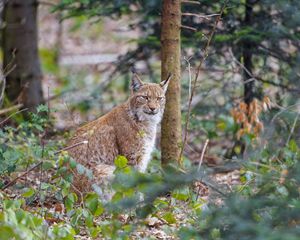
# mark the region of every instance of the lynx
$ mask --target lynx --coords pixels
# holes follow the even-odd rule
[[[96,182],[101,182],[102,179],[109,177],[113,174],[114,168],[114,160],[119,155],[125,156],[128,160],[128,164],[136,168],[138,171],[145,172],[150,159],[155,142],[157,127],[163,115],[165,104],[165,95],[171,75],[159,84],[151,83],[143,83],[137,74],[133,74],[131,82],[131,93],[129,99],[124,103],[116,107],[105,115],[77,129],[74,135],[70,141],[69,146],[85,141],[87,143],[73,147],[68,151],[70,156],[84,166],[92,171]],[[84,184],[81,177],[79,184]]]

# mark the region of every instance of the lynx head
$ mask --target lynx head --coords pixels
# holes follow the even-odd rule
[[[170,79],[171,75],[166,79],[159,84],[153,83],[145,83],[140,79],[138,75],[134,73],[131,82],[131,95],[129,100],[130,104],[130,108],[135,117],[140,121],[149,121],[157,123],[161,120],[165,105],[165,96]]]

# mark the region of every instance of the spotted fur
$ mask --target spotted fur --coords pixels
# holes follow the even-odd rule
[[[128,100],[124,103],[116,107],[105,115],[77,129],[69,144],[71,146],[83,141],[88,141],[88,144],[82,144],[69,150],[69,154],[77,161],[93,171],[96,182],[100,182],[105,178],[110,176],[113,171],[114,159],[119,155],[123,155],[128,159],[128,163],[140,171],[145,172],[151,157],[155,142],[157,126],[161,120],[165,105],[165,95],[170,77],[159,84],[151,83],[143,83],[135,73],[131,82],[131,94]],[[85,185],[82,178],[79,178],[79,185]],[[105,169],[109,169],[106,173]]]

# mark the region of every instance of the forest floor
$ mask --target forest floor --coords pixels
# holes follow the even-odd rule
[[[24,188],[29,187],[36,190],[35,196],[26,202],[26,206],[24,210],[34,213],[38,213],[44,216],[44,218],[50,226],[54,224],[71,222],[63,203],[57,199],[53,193],[46,196],[39,195],[39,189],[41,189],[41,183],[51,182],[52,176],[51,171],[44,171],[38,170],[28,172],[17,181],[16,184],[8,188],[3,192],[12,199],[20,199],[24,193]],[[131,239],[178,239],[173,235],[180,227],[188,226],[193,214],[188,202],[178,201],[173,199],[169,196],[164,197],[159,197],[161,201],[169,202],[174,208],[172,211],[175,219],[173,223],[169,223],[162,217],[165,211],[157,212],[153,215],[149,215],[146,219],[142,220],[143,224],[136,224],[137,228],[131,233]],[[224,173],[216,173],[211,175],[210,178],[214,185],[214,188],[212,188],[201,181],[195,182],[192,187],[193,191],[199,196],[198,200],[201,205],[202,212],[208,209],[210,204],[221,206],[223,203],[224,197],[218,192],[228,193],[236,186],[240,184],[240,174],[239,169]],[[118,219],[125,225],[127,224],[138,223],[140,220],[127,214],[119,214]],[[110,220],[110,216],[106,215],[101,215],[94,223],[100,226]],[[83,227],[82,230],[76,237],[76,239],[92,239]],[[6,179],[6,182],[10,182],[13,179],[25,173],[25,171],[10,175],[10,179]],[[216,187],[218,191],[214,191]],[[99,237],[96,239],[103,239]]]

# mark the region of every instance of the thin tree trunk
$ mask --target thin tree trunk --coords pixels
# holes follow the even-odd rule
[[[241,45],[241,61],[244,66],[243,71],[244,93],[244,102],[249,106],[250,102],[251,103],[255,96],[255,81],[252,77],[253,66],[252,59],[252,50],[253,52],[255,46],[253,42],[250,41],[252,40],[245,39],[240,43]],[[257,0],[246,0],[245,5],[245,16],[242,24],[243,24],[244,27],[251,27],[253,23],[252,24],[253,6],[253,2]],[[246,145],[244,141],[240,139],[241,140],[236,140],[232,149],[231,150],[230,154],[226,154],[228,158],[232,158],[232,157],[240,154],[244,154],[246,150]],[[235,149],[240,149],[240,153],[237,153]]]
[[[3,16],[5,26],[3,33],[3,47],[4,59],[3,66],[4,68],[9,65],[16,65],[16,68],[8,74],[6,78],[7,84],[6,91],[6,95],[9,101],[14,102],[23,103],[24,107],[33,110],[34,107],[43,102],[43,96],[41,83],[42,75],[38,53],[37,22],[37,10],[38,4],[36,0],[10,0],[6,2],[4,9]]]
[[[181,117],[180,100],[181,86],[180,82],[181,76],[180,61],[181,51],[180,47],[181,5],[180,0],[163,0],[161,31],[161,55],[162,61],[161,65],[162,73],[162,80],[166,79],[168,74],[172,74],[168,89],[166,96],[166,106],[162,123],[161,145],[162,155],[162,163],[167,164],[178,160],[180,152],[180,148],[182,143],[181,126]]]
[[[0,108],[2,107],[4,95],[4,91],[6,86],[4,72],[3,74],[3,70],[1,67],[0,80]],[[4,0],[0,0],[0,24],[2,27],[2,17],[4,5]],[[1,47],[2,45],[2,33],[1,35]]]
[[[245,69],[243,70],[244,90],[244,100],[247,104],[251,103],[255,95],[255,81],[252,79],[251,81],[252,75],[252,70],[253,66],[252,61],[252,54],[253,48],[254,46],[252,42],[248,40],[245,40],[242,45],[242,50],[243,62]],[[246,0],[245,7],[245,11],[244,26],[251,26],[252,24],[253,4],[253,0]]]

